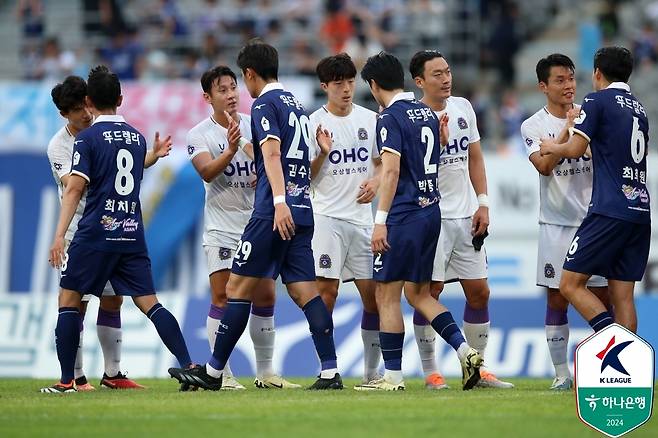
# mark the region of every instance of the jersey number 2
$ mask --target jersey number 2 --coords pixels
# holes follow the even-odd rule
[[[437,164],[433,163],[430,163],[434,146],[434,142],[435,140],[433,132],[431,128],[427,126],[423,126],[421,130],[421,142],[426,145],[426,152],[424,158],[424,162],[425,174],[432,174],[437,172]]]

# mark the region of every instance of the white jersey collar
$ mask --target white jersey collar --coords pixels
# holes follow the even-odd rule
[[[414,100],[415,96],[413,92],[400,92],[395,95],[392,99],[387,106],[387,108],[397,101],[404,100]]]
[[[623,82],[612,82],[605,88],[607,89],[612,88],[621,89],[625,91],[630,93],[630,87],[627,83]]]
[[[284,90],[284,88],[282,84],[278,82],[273,82],[265,85],[258,97],[260,97],[266,93],[273,90]]]
[[[92,124],[95,124],[101,122],[110,122],[125,123],[125,120],[123,116],[119,115],[98,115],[100,116],[96,117]]]

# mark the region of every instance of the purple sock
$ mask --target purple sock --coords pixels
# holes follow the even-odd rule
[[[223,318],[226,309],[215,305],[211,303],[209,309],[208,316],[213,319],[220,320]]]
[[[414,310],[413,319],[413,324],[416,325],[423,326],[430,325],[430,323],[421,313],[416,310]]]
[[[545,321],[545,325],[550,325],[555,326],[568,324],[567,311],[556,310],[551,308],[547,305],[546,312]]]
[[[463,321],[474,324],[483,324],[489,322],[488,306],[486,306],[482,309],[475,309],[467,303],[465,303],[463,318]]]
[[[120,311],[114,312],[107,311],[99,308],[98,312],[97,321],[97,325],[105,326],[115,328],[121,328],[121,320]]]
[[[274,306],[268,306],[262,307],[256,306],[252,304],[251,313],[252,314],[256,316],[263,317],[272,317],[273,315],[274,310]]]
[[[362,316],[361,325],[361,329],[366,330],[379,331],[379,317],[378,313],[370,313],[364,310],[363,309]]]

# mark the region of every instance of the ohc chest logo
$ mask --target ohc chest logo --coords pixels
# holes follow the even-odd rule
[[[654,376],[654,351],[651,345],[635,334],[618,324],[613,324],[594,334],[582,342],[576,349],[575,362],[577,408],[580,419],[589,426],[611,437],[618,437],[640,426],[649,420],[652,411]]]

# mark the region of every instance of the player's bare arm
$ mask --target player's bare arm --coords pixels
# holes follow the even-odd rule
[[[568,142],[559,144],[550,139],[542,139],[540,146],[540,153],[542,156],[551,155],[567,158],[580,158],[587,150],[589,143],[586,138],[581,135],[572,135]]]
[[[311,181],[318,175],[323,164],[326,158],[331,150],[333,141],[332,140],[331,135],[328,130],[322,128],[322,125],[319,125],[316,130],[316,141],[320,149],[320,150],[315,159],[312,160],[311,165]]]
[[[231,118],[229,118],[228,139],[229,143],[227,148],[217,157],[213,159],[211,153],[206,151],[200,153],[192,159],[192,164],[197,172],[205,182],[211,182],[226,169],[231,162],[239,147],[240,132],[238,124]]]
[[[382,169],[379,201],[377,211],[387,213],[390,209],[397,187],[400,169],[400,156],[394,153],[385,151],[382,155]],[[390,247],[387,240],[387,227],[385,223],[379,225],[376,217],[371,244],[373,253],[382,253],[387,251]]]
[[[281,162],[280,140],[271,137],[265,140],[261,147],[262,149],[265,171],[272,190],[273,200],[280,196],[285,197],[285,182]],[[275,209],[273,230],[278,230],[283,240],[291,240],[295,233],[295,226],[290,209],[284,201],[280,203],[275,203]]]
[[[153,144],[153,148],[147,151],[145,158],[144,165],[145,168],[148,168],[155,164],[159,159],[163,157],[168,156],[172,148],[173,142],[171,135],[168,135],[164,140],[160,139],[159,132],[156,132]]]
[[[469,156],[468,164],[471,183],[477,195],[487,194],[487,183],[485,165],[480,140],[470,144],[468,152]],[[487,230],[489,223],[489,209],[488,205],[480,205],[473,215],[471,234],[475,236],[483,234]]]
[[[447,113],[445,113],[440,116],[439,121],[440,144],[442,148],[449,143],[449,139],[449,126],[448,128],[449,117]]]
[[[357,203],[362,204],[366,204],[372,202],[376,195],[380,185],[382,164],[381,158],[377,158],[373,157],[372,159],[374,166],[374,174],[372,178],[366,180],[359,186],[360,190],[357,196]]]
[[[55,268],[60,268],[64,262],[65,234],[70,224],[86,187],[87,181],[84,177],[76,174],[72,174],[67,177],[68,183],[62,197],[62,203],[58,223],[52,245],[50,251],[49,263]]]

